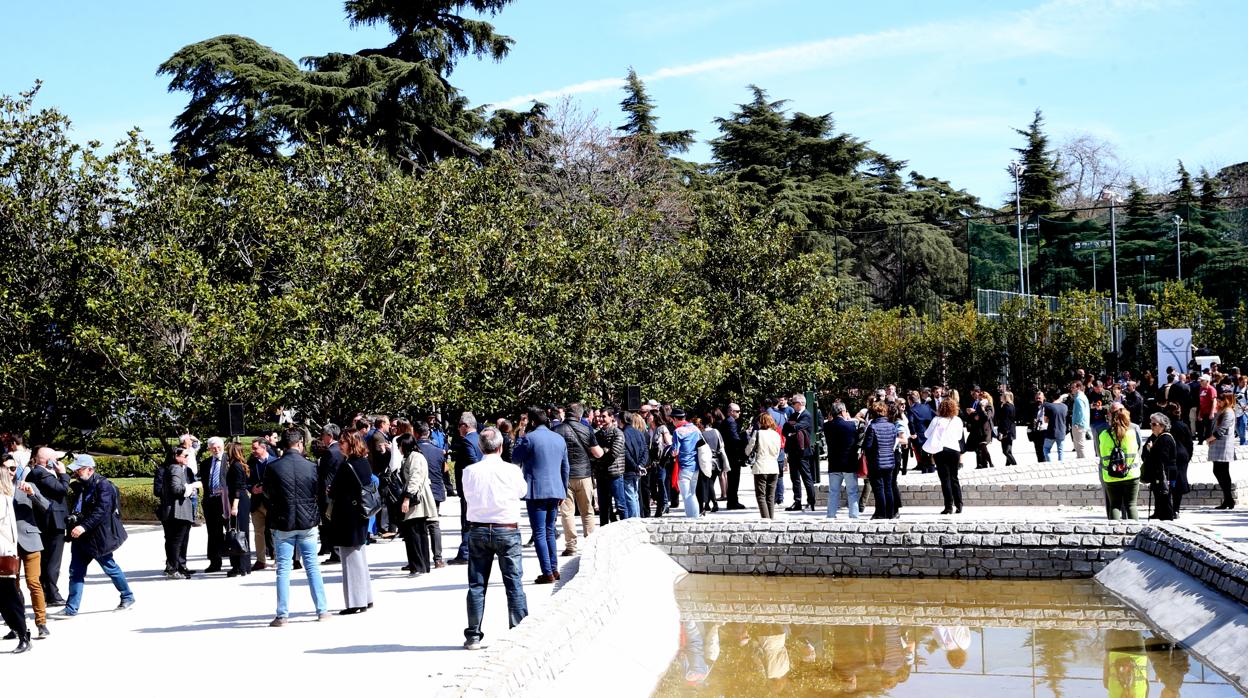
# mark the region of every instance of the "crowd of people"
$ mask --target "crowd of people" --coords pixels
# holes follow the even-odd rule
[[[739,500],[742,475],[750,473],[758,515],[768,520],[784,500],[785,473],[792,491],[790,511],[815,510],[815,480],[825,453],[829,490],[826,517],[859,518],[872,492],[875,519],[897,518],[903,506],[898,478],[910,471],[938,474],[946,515],[964,511],[958,472],[970,452],[978,469],[998,466],[987,446],[999,439],[1005,466],[1017,465],[1012,445],[1021,426],[1040,461],[1062,460],[1068,435],[1077,458],[1096,457],[1109,518],[1137,518],[1139,486],[1148,484],[1159,520],[1176,518],[1188,488],[1186,470],[1198,444],[1205,443],[1228,509],[1234,507],[1229,468],[1237,444],[1248,443],[1248,376],[1214,367],[1193,377],[1173,370],[1159,388],[1125,374],[1111,378],[1080,371],[1060,389],[1027,388],[1032,400],[1019,406],[1007,384],[992,392],[971,385],[966,403],[957,391],[936,387],[900,392],[895,385],[826,402],[827,418],[801,394],[764,399],[749,416],[735,403],[696,412],[651,400],[630,411],[580,404],[533,406],[513,420],[503,416],[480,424],[472,412],[461,412],[449,438],[438,413],[413,420],[358,413],[344,427],[325,423],[315,438],[307,425],[267,433],[248,444],[184,435],[152,480],[164,536],[165,576],[173,580],[213,574],[244,576],[276,564],[277,610],[271,626],[287,624],[291,570],[303,568],[318,621],[329,615],[321,565],[341,564],[345,616],[367,612],[374,604],[366,546],[399,537],[404,542],[407,574],[416,577],[451,564],[468,566],[470,611],[465,647],[480,647],[480,613],[493,559],[499,560],[513,626],[527,614],[521,579],[521,547],[534,546],[539,568],[536,585],[559,580],[558,557],[576,555],[581,541],[614,520],[668,515],[674,508],[690,518],[747,507]],[[49,636],[47,607],[62,606],[61,618],[78,614],[87,565],[96,561],[120,593],[119,611],[134,605],[134,595],[112,554],[126,539],[115,485],[97,474],[92,456],[26,446],[20,435],[6,435],[0,481],[0,608],[21,653],[31,648],[19,576],[30,592],[36,639]],[[443,558],[441,504],[457,495],[462,538],[454,554]],[[202,511],[208,566],[200,572],[188,568],[188,541]],[[58,584],[65,538],[72,545],[67,599]],[[523,544],[517,528],[522,508],[534,535]]]

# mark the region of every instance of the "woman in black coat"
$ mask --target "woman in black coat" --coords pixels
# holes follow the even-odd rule
[[[234,442],[227,446],[227,460],[229,464],[226,474],[226,489],[228,497],[228,505],[229,521],[226,529],[236,529],[241,532],[244,543],[243,553],[230,556],[231,569],[227,573],[227,577],[242,576],[249,574],[251,568],[250,531],[250,503],[249,468],[241,444]]]
[[[1013,395],[1011,391],[1004,391],[1001,396],[1001,404],[996,412],[998,431],[998,437],[1001,443],[1002,451],[1006,459],[1005,466],[1011,466],[1018,464],[1011,451],[1016,432],[1016,413]]]
[[[330,545],[334,546],[341,560],[345,603],[345,609],[339,614],[347,615],[362,612],[371,607],[373,602],[369,569],[366,554],[368,519],[364,517],[359,500],[362,487],[368,485],[373,475],[368,457],[368,448],[355,433],[344,433],[339,443],[346,462],[336,473],[329,487],[330,520],[326,532]]]
[[[1150,427],[1152,434],[1146,441],[1143,447],[1143,461],[1140,476],[1140,481],[1148,484],[1156,507],[1155,513],[1149,517],[1161,520],[1172,520],[1174,517],[1169,489],[1171,474],[1177,471],[1177,441],[1169,431],[1171,424],[1169,418],[1163,414],[1157,413],[1150,416]]]
[[[1172,510],[1176,519],[1179,515],[1183,495],[1191,491],[1187,476],[1188,468],[1194,447],[1194,440],[1190,427],[1182,416],[1182,406],[1176,402],[1170,402],[1166,409],[1171,422],[1170,432],[1176,441],[1177,450],[1175,464],[1175,471],[1171,480],[1170,487]]]

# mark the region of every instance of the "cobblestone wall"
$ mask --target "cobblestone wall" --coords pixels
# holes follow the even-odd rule
[[[1203,533],[1178,524],[1167,523],[1142,529],[1131,546],[1172,564],[1199,581],[1242,604],[1248,605],[1248,555],[1226,544]]]
[[[731,522],[671,521],[648,522],[652,540],[689,572],[702,573],[849,576],[921,576],[983,578],[1079,578],[1092,576],[1122,551],[1142,527],[1138,522],[1048,523],[863,521],[840,523],[823,520]]]
[[[1055,484],[999,482],[962,482],[961,488],[964,507],[998,506],[1078,506],[1101,507],[1105,504],[1101,485],[1094,483],[1071,483]],[[903,505],[943,507],[943,498],[939,484],[935,482],[913,484],[906,482],[907,476],[902,476],[900,487]],[[1217,485],[1210,483],[1193,483],[1191,492],[1183,498],[1184,506],[1213,506],[1222,502],[1222,494]],[[827,505],[827,484],[816,485],[817,505],[823,510]],[[1146,487],[1141,490],[1138,500],[1140,508],[1147,510],[1152,499]],[[868,494],[867,507],[874,507],[874,497]],[[841,490],[841,506],[845,507],[845,493]]]

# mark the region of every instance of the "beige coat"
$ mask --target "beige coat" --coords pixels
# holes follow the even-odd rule
[[[429,478],[427,461],[419,450],[415,450],[402,461],[401,476],[410,502],[408,512],[404,516],[404,520],[419,518],[434,518],[438,516]]]
[[[775,430],[757,429],[749,438],[746,444],[746,457],[754,456],[753,475],[762,475],[779,474],[778,456],[781,450],[781,436]]]

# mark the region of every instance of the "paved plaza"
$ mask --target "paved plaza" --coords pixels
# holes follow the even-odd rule
[[[13,669],[14,688],[35,688],[59,670],[77,671],[87,667],[67,660],[85,651],[92,667],[110,667],[120,691],[141,696],[165,689],[192,696],[226,691],[274,688],[331,690],[362,685],[435,692],[447,678],[481,656],[461,649],[465,619],[466,567],[453,565],[413,579],[399,569],[406,562],[401,541],[368,546],[376,608],[364,613],[316,622],[301,570],[293,573],[290,625],[280,629],[267,627],[275,612],[275,573],[272,568],[243,578],[226,578],[220,573],[184,581],[163,579],[163,537],[157,525],[130,525],[130,539],[116,555],[134,587],[137,603],[130,611],[112,612],[119,598],[98,567],[91,567],[81,614],[75,618],[50,622],[52,638],[36,642],[32,653],[16,657],[0,654],[0,664]],[[939,516],[937,507],[904,507],[903,520],[1104,520],[1103,507],[968,507],[960,517]],[[1248,508],[1225,511],[1199,507],[1184,509],[1181,520],[1229,542],[1248,545]],[[487,643],[506,631],[505,596],[496,567],[487,600],[484,629]],[[551,605],[553,585],[532,585],[538,571],[532,547],[523,556],[530,614],[541,614]],[[331,610],[343,608],[340,569],[335,564],[323,568]],[[737,520],[752,520],[757,516],[749,477],[742,482],[741,500],[749,509],[713,515]],[[206,535],[202,526],[192,530],[190,567],[203,570]],[[443,517],[444,549],[452,556],[460,538],[458,517]],[[1037,467],[1030,449],[1016,448],[1022,464],[995,470],[1020,477]],[[1212,482],[1211,464],[1195,461],[1189,474],[1193,482]],[[779,512],[778,517],[822,518],[824,511],[801,513]],[[458,512],[458,502],[454,498],[442,505],[443,512]],[[973,472],[973,455],[961,472]],[[1241,466],[1231,465],[1237,480]],[[1047,478],[1046,483],[1062,482],[1062,478]]]

